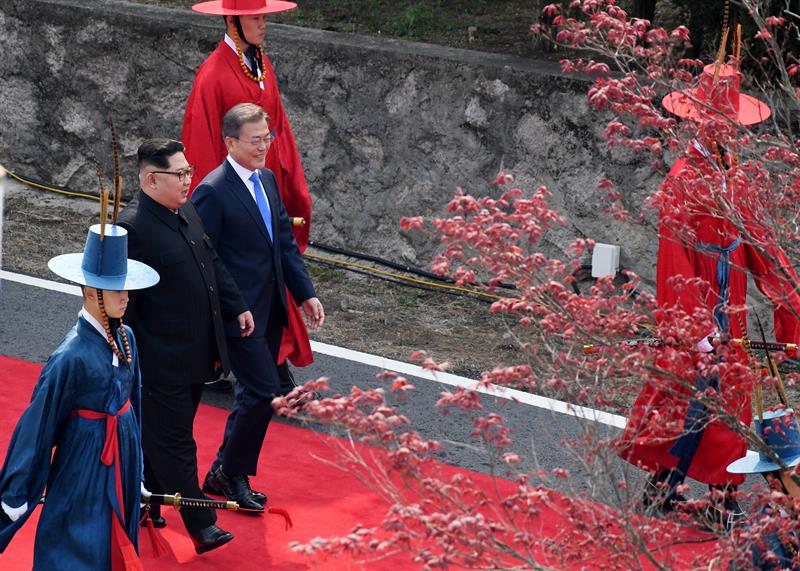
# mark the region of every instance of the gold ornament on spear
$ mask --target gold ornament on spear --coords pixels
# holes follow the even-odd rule
[[[740,69],[741,59],[742,33],[742,26],[739,22],[736,26],[734,37],[734,42],[733,53],[737,70]]]
[[[718,83],[721,67],[724,63],[725,53],[726,53],[729,30],[730,0],[724,3],[724,9],[722,29],[722,36],[719,47],[716,60],[713,82],[714,86]]]
[[[119,149],[117,133],[111,117],[109,118],[112,140],[112,151],[114,172],[112,224],[116,224],[119,212],[122,192],[122,181],[120,165]]]
[[[102,241],[105,236],[105,226],[107,221],[108,211],[108,192],[105,186],[99,162],[94,152],[92,152],[92,157],[95,167],[99,185],[100,205],[100,240]]]
[[[718,52],[715,66],[715,70],[713,82],[714,86],[718,83],[719,79],[719,75],[721,67],[724,63],[725,54],[726,50],[726,46],[729,30],[730,29],[726,28],[723,33],[721,43]]]
[[[109,206],[110,201],[113,204],[111,220],[112,225],[116,225],[121,204],[122,188],[122,182],[119,151],[118,136],[112,119],[109,115],[109,123],[111,132],[112,146],[112,157],[114,173],[113,178],[113,183],[111,191],[111,197],[109,197],[109,190],[106,189],[102,172],[99,162],[94,152],[92,152],[92,159],[94,163],[99,184],[100,206],[100,239],[103,240],[105,236],[105,227],[108,222]]]

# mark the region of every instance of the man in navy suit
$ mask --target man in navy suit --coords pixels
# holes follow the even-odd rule
[[[283,328],[286,324],[287,287],[296,303],[302,308],[312,330],[324,324],[324,313],[294,239],[290,221],[282,203],[273,172],[262,167],[273,136],[268,126],[268,117],[261,107],[251,103],[242,103],[231,108],[222,119],[222,134],[228,153],[226,160],[203,180],[193,193],[192,199],[216,250],[236,283],[253,315],[256,329],[250,337],[241,337],[237,322],[233,321],[225,324],[231,367],[237,379],[234,407],[227,420],[223,441],[204,483],[203,490],[238,502],[241,508],[255,512],[263,512],[266,495],[251,490],[248,476],[256,474],[257,462],[272,412],[271,401],[279,391],[279,380],[276,363]]]

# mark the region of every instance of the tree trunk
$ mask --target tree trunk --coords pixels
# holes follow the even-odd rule
[[[704,36],[706,28],[705,15],[700,12],[700,10],[690,8],[690,16],[688,26],[690,34],[691,47],[687,51],[687,56],[693,58],[700,58],[704,42]]]
[[[652,23],[655,16],[656,0],[633,0],[633,9],[632,13],[635,18],[647,19]]]

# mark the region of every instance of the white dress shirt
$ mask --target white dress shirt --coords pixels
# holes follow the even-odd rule
[[[227,34],[225,34],[224,39],[225,43],[231,48],[238,58],[238,54],[235,43],[231,37]],[[245,63],[252,73],[253,69],[252,63],[245,52],[242,52],[242,58]],[[262,90],[264,89],[263,81],[259,81],[259,85]],[[262,72],[263,75],[263,69]]]
[[[85,308],[82,308],[79,313],[79,316],[82,317],[98,331],[104,339],[108,339],[107,338],[106,332],[102,326],[95,317],[90,314]],[[119,361],[116,353],[112,351],[112,366],[117,367],[119,366]]]
[[[228,154],[227,159],[237,174],[245,185],[254,201],[257,205],[255,194],[254,183],[250,178],[255,171],[251,171],[240,165]],[[265,190],[262,190],[265,196],[267,208],[271,215],[271,209],[268,198]]]

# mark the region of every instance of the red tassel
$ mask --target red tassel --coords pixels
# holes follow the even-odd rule
[[[163,538],[159,532],[154,526],[151,518],[149,512],[145,512],[144,518],[147,531],[150,539],[153,555],[155,558],[159,558],[170,553],[171,551],[168,543]]]
[[[273,514],[279,515],[283,517],[285,522],[285,529],[287,531],[293,527],[293,523],[291,518],[288,512],[281,508],[268,508],[267,512]]]

